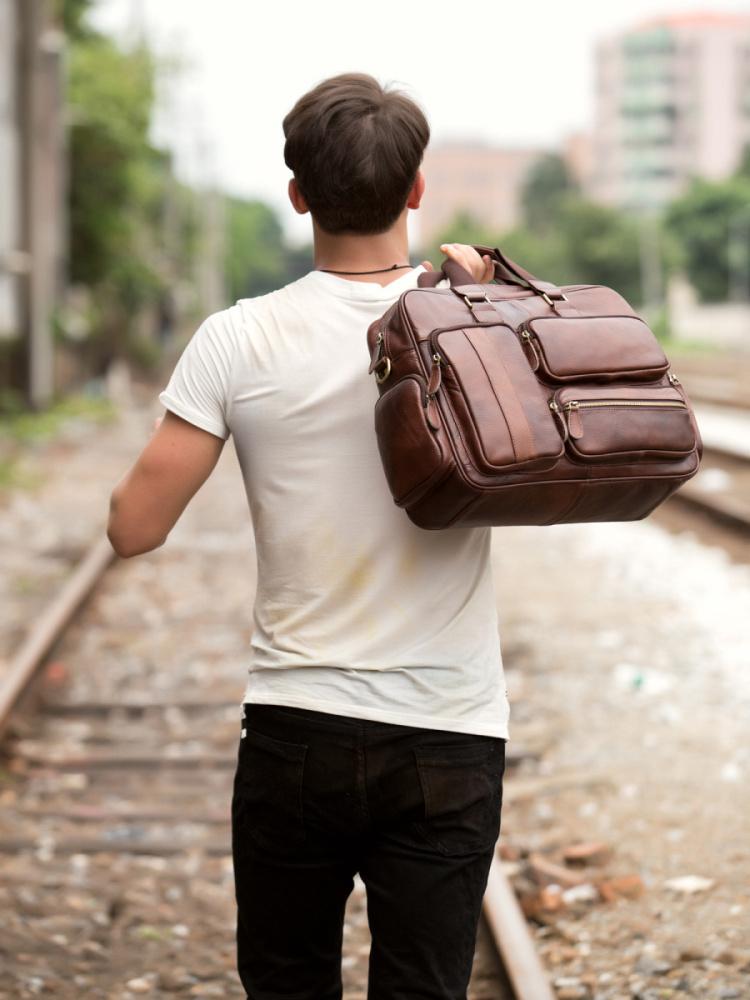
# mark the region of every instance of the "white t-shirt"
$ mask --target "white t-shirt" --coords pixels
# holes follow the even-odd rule
[[[224,440],[232,433],[244,480],[255,536],[258,575],[249,674],[243,702],[272,703],[397,724],[508,738],[509,709],[500,648],[495,590],[490,561],[491,527],[458,527],[434,531],[419,528],[394,504],[385,479],[375,436],[373,410],[379,392],[369,369],[366,329],[405,289],[416,286],[421,265],[386,285],[358,282],[316,270],[273,292],[244,300],[207,318],[189,340],[159,400],[167,409]]]

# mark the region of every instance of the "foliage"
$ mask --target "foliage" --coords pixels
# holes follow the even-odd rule
[[[465,213],[461,213],[439,236],[432,246],[436,248],[443,242],[476,243],[500,247],[506,254],[540,278],[560,284],[589,283],[606,285],[615,289],[635,304],[641,301],[640,263],[637,224],[614,209],[592,203],[568,192],[567,188],[554,208],[555,226],[542,234],[527,225],[499,235],[491,233]],[[439,251],[430,257],[436,266],[440,256]]]
[[[492,244],[498,246],[506,255],[532,273],[544,280],[562,283],[562,274],[566,252],[562,230],[557,230],[543,236],[527,227],[519,227],[500,235]]]
[[[566,201],[560,215],[559,223],[566,257],[561,263],[559,282],[564,283],[589,283],[605,285],[616,290],[631,302],[638,303],[642,300],[638,223],[626,215],[612,208],[577,198]]]
[[[67,94],[69,125],[69,202],[70,278],[74,289],[87,288],[90,300],[89,316],[95,318],[86,342],[75,348],[94,371],[103,371],[113,356],[122,353],[146,368],[154,365],[160,345],[148,346],[146,329],[155,327],[169,289],[180,281],[183,287],[194,286],[194,264],[200,248],[200,222],[195,193],[175,180],[170,155],[152,144],[149,133],[154,104],[157,72],[162,69],[143,45],[127,50],[89,27],[84,17],[90,4],[81,0],[65,0],[63,7],[64,24],[72,34],[68,64]]]
[[[436,258],[443,258],[439,248],[442,243],[450,243],[477,244],[495,246],[496,235],[482,224],[473,214],[465,210],[457,213],[448,226],[438,233],[427,247],[423,248],[426,258],[431,259],[436,264]]]
[[[562,157],[556,154],[548,154],[537,161],[530,169],[522,190],[521,200],[525,222],[528,227],[537,232],[547,232],[553,229],[559,220],[560,211],[569,196],[577,193],[578,187]]]
[[[750,176],[745,173],[746,165],[744,162],[736,176],[718,183],[695,178],[686,193],[670,205],[666,214],[666,225],[678,248],[681,263],[702,301],[725,301],[730,291],[730,246],[733,239],[747,255],[750,251]]]
[[[91,33],[86,21],[86,16],[92,6],[92,0],[55,0],[57,15],[67,36],[72,39],[83,37]]]
[[[228,293],[231,301],[246,297],[264,294],[284,284],[286,280],[286,265],[282,226],[272,208],[260,201],[251,201],[229,196],[226,200],[226,234],[225,273]]]
[[[46,441],[58,434],[62,427],[70,421],[87,421],[99,424],[109,423],[117,419],[117,410],[111,401],[99,395],[83,392],[63,396],[59,395],[44,409],[37,411],[28,411],[24,395],[7,389],[0,393],[0,490],[11,489],[33,489],[42,483],[38,474],[30,473],[25,467],[23,461],[24,450],[29,443]]]
[[[24,407],[16,406],[2,417],[3,438],[7,441],[25,442],[49,438],[56,433],[62,423],[75,419],[89,420],[98,423],[110,423],[116,416],[116,408],[107,398],[89,393],[80,392],[64,396],[59,395],[43,410],[29,411]]]
[[[144,194],[148,197],[148,168],[155,165],[155,157],[147,136],[153,97],[153,66],[149,56],[143,49],[132,53],[123,53],[108,39],[96,36],[72,45],[69,81],[71,181],[70,186],[71,278],[87,284],[96,284],[110,274],[114,264],[126,256],[125,250],[133,250],[138,220],[142,219]]]
[[[750,179],[750,141],[744,145],[739,164],[736,171],[736,176]]]

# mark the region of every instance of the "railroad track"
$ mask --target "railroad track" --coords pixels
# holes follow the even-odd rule
[[[719,406],[702,402],[699,395],[696,400],[696,411],[704,443],[703,459],[699,472],[670,499],[669,503],[688,507],[713,521],[736,532],[750,537],[750,410],[740,407]]]
[[[251,588],[247,548],[226,532],[220,511],[200,544],[173,542],[147,560],[118,561],[104,537],[92,546],[4,668],[0,685],[0,739],[5,738],[0,784],[0,907],[8,916],[0,938],[11,971],[0,972],[0,998],[35,996],[48,987],[58,996],[127,996],[179,992],[194,996],[241,996],[234,959],[233,892],[228,813],[240,718],[236,685],[248,638],[233,623],[245,619]],[[554,995],[499,859],[491,869],[470,997],[546,1000]],[[673,498],[747,531],[744,510],[727,517],[732,480],[749,474],[750,460],[707,442],[700,476],[717,467],[725,476],[724,505],[717,488],[697,491],[699,476]],[[353,998],[360,995],[368,949],[363,887],[357,884],[348,914],[344,966],[345,984]],[[238,595],[221,620],[207,618],[205,592],[227,592],[228,580]],[[507,803],[512,800],[515,765],[534,751],[516,738],[508,749]],[[197,594],[177,598],[186,573],[200,581]],[[145,591],[155,595],[152,603],[137,599],[122,605],[120,595]],[[174,650],[176,634],[189,659],[181,663]],[[185,924],[195,912],[201,914],[200,927]],[[219,560],[206,560],[206,549],[222,554]]]
[[[167,637],[180,631],[180,623],[167,616],[150,624],[134,614],[123,619],[117,596],[143,586],[145,561],[118,561],[105,538],[96,541],[6,667],[0,689],[0,734],[3,756],[0,773],[0,801],[5,805],[0,822],[0,909],[6,912],[0,947],[9,960],[0,976],[0,998],[21,998],[49,990],[59,997],[128,997],[140,995],[245,996],[235,973],[233,892],[229,811],[240,718],[236,696],[237,662],[225,624],[212,624],[212,670],[185,669],[173,678],[147,666]],[[554,995],[529,929],[498,858],[490,876],[470,993],[471,1000],[550,1000]],[[347,913],[343,969],[348,996],[363,998],[369,942],[363,887],[358,879]],[[190,554],[177,544],[156,553],[157,571],[144,575],[158,588],[161,563],[169,579],[179,577]],[[508,774],[530,749],[508,749]],[[236,539],[230,538],[220,564],[237,552]],[[192,606],[188,599],[183,620],[191,621]],[[133,644],[140,663],[131,662]]]

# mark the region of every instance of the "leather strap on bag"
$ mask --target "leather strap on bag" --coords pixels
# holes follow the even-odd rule
[[[495,271],[495,279],[507,284],[513,284],[530,290],[544,298],[547,303],[561,315],[577,315],[577,311],[566,306],[567,299],[559,286],[539,279],[507,256],[498,248],[493,248],[481,245],[472,245],[480,255],[489,254],[492,258]],[[441,280],[448,279],[452,290],[462,297],[479,298],[487,301],[486,291],[474,281],[473,276],[461,265],[449,258],[445,258],[439,271],[425,272],[418,277],[418,287],[435,287]]]

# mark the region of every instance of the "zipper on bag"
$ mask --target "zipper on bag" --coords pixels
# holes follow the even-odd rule
[[[535,372],[540,368],[541,361],[538,349],[534,340],[534,336],[529,329],[523,327],[519,330],[524,349],[529,358],[532,369]]]
[[[367,373],[374,373],[377,382],[379,383],[385,380],[390,373],[390,360],[385,353],[385,331],[382,326],[376,337],[375,344],[369,368]],[[386,365],[383,371],[380,370],[382,365]]]
[[[549,402],[550,408],[562,424],[564,431],[564,438],[580,439],[583,435],[583,427],[579,412],[586,409],[609,408],[656,408],[687,409],[686,403],[682,400],[669,400],[619,399],[606,398],[593,400],[580,400],[574,399],[561,404],[554,399]]]
[[[424,399],[425,417],[429,426],[436,431],[440,428],[437,418],[435,397],[442,383],[442,357],[439,352],[434,351],[432,355],[432,361]]]
[[[432,361],[427,388],[427,395],[433,398],[436,394],[441,385],[442,381],[441,369],[442,363],[442,357],[437,351],[432,354]]]

